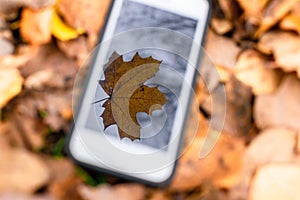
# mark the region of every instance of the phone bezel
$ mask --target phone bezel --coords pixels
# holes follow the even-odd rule
[[[139,181],[148,184],[157,186],[160,185],[166,185],[171,180],[176,164],[176,159],[173,165],[169,166],[166,172],[161,171],[159,175],[166,174],[165,178],[159,181],[155,181],[155,180],[151,178],[153,173],[157,175],[157,172],[149,173],[151,175],[147,177],[144,175],[128,174],[113,170],[110,168],[103,165],[101,166],[96,164],[90,158],[86,158],[78,156],[78,152],[74,152],[74,148],[78,149],[78,146],[72,147],[72,141],[74,138],[74,132],[76,131],[73,124],[70,130],[68,137],[67,151],[71,158],[76,162],[82,165],[99,171],[99,170],[105,173],[114,175],[128,179]],[[201,38],[199,41],[203,44],[204,40],[203,38],[207,30],[209,18],[211,13],[211,7],[210,2],[206,0],[202,0],[207,6],[207,11],[205,15],[205,19],[204,21],[202,17],[202,22],[205,21],[205,23],[201,28],[202,30],[197,30],[194,32],[201,32]],[[107,33],[107,29],[112,11],[114,6],[116,2],[122,2],[122,0],[113,0],[111,4],[107,18],[106,23],[103,28],[100,37],[100,42],[105,39],[105,33]],[[91,66],[90,72],[86,79],[84,87],[86,89],[89,82],[89,77],[91,77],[92,72],[95,65],[96,57]],[[191,85],[195,83],[197,73],[196,72],[191,80]],[[176,152],[172,151],[173,155],[178,154],[179,149],[179,145],[177,143]],[[174,2],[178,2],[183,0],[168,0],[168,3],[174,4]],[[154,0],[132,0],[135,1],[142,2],[144,1],[148,3]],[[184,130],[185,124],[184,122],[181,129]],[[190,102],[190,97],[187,97],[189,104]],[[186,113],[183,119],[186,119],[187,115]],[[171,152],[167,151],[166,156]],[[84,101],[82,96],[82,98],[80,102]],[[199,51],[199,57],[201,52]],[[82,151],[83,149],[79,150]],[[153,1],[159,1],[155,0]],[[199,58],[198,61],[199,64]],[[174,123],[175,125],[175,120]],[[182,133],[181,136],[182,138]]]

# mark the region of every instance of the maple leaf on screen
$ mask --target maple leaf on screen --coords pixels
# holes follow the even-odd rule
[[[99,83],[109,96],[108,100],[102,105],[105,109],[101,116],[103,118],[104,128],[105,129],[110,126],[116,124],[118,128],[119,135],[121,139],[126,137],[132,140],[140,139],[140,131],[141,127],[138,122],[136,116],[137,112],[144,112],[151,115],[154,110],[160,110],[167,100],[164,94],[159,91],[158,87],[151,87],[144,85],[146,81],[155,76],[160,67],[161,61],[156,60],[151,57],[144,58],[140,57],[138,53],[136,53],[131,61],[125,62],[121,56],[114,52],[105,67],[104,76],[105,74],[105,80],[100,80]]]

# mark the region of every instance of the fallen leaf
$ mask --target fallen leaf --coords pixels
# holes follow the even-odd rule
[[[286,16],[284,18],[280,23],[279,25],[281,29],[286,30],[293,30],[299,33],[300,35],[300,13],[299,15],[300,9],[300,2],[298,2],[296,6],[292,9],[291,13],[290,13]]]
[[[272,128],[261,131],[254,139],[247,148],[243,156],[243,164],[242,171],[239,178],[239,183],[230,190],[230,199],[243,199],[249,196],[249,188],[251,184],[252,179],[257,169],[267,164],[282,163],[290,163],[296,161],[296,156],[294,152],[295,144],[295,133],[290,130],[278,127],[280,128]]]
[[[263,131],[252,141],[250,145],[247,149],[245,155],[247,165],[253,165],[259,167],[266,164],[275,163],[285,163],[294,161],[296,157],[294,150],[296,146],[296,133],[290,130],[282,128],[271,128]],[[271,143],[268,141],[272,141]],[[248,163],[252,162],[252,164]]]
[[[75,177],[68,177],[70,178],[63,179],[59,181],[57,181],[50,185],[49,191],[51,195],[53,195],[54,198],[58,200],[64,200],[68,199],[73,200],[83,200],[83,198],[81,198],[81,196],[78,191],[78,189],[81,183],[80,179]]]
[[[32,195],[20,193],[11,192],[7,192],[5,193],[1,193],[0,196],[0,200],[55,200],[52,196],[48,194],[36,195]]]
[[[8,123],[4,122],[6,123],[4,123],[0,120],[0,145],[3,148],[7,148],[9,145],[9,143],[7,139],[9,127],[8,129]],[[1,109],[0,111],[0,117],[1,115]]]
[[[221,66],[217,66],[216,68],[218,73],[219,73],[220,78],[221,82],[226,83],[230,81],[232,74],[233,76],[233,71],[235,70],[229,70],[226,68]]]
[[[38,109],[46,112],[47,114],[45,118],[43,119],[44,123],[48,125],[53,131],[67,130],[69,126],[69,120],[68,116],[65,116],[64,113],[66,111],[70,112],[71,116],[73,116],[72,113],[72,91],[73,90],[69,89],[62,92],[58,92],[50,94],[44,94],[41,98],[40,104],[38,105]]]
[[[49,179],[49,171],[45,163],[41,159],[41,158],[34,154],[20,149],[14,149],[2,148],[0,155],[0,192],[11,191],[28,193],[32,193],[47,183]]]
[[[292,10],[292,8],[300,1],[298,0],[274,0],[270,1],[264,10],[261,16],[262,16],[260,20],[260,24],[259,28],[256,33],[256,36],[259,37],[268,30],[280,21],[288,12]]]
[[[51,31],[52,34],[58,39],[62,41],[66,41],[77,38],[78,37],[85,32],[81,27],[76,28],[76,29],[64,23],[63,21],[58,14],[56,10],[54,10],[53,13],[50,27]]]
[[[270,0],[254,0],[250,1],[246,0],[237,0],[239,4],[244,11],[245,18],[251,23],[254,24],[258,24],[260,19],[261,14],[263,11],[265,7],[269,1]]]
[[[300,197],[299,191],[300,185],[300,166],[293,164],[276,164],[268,165],[260,168],[256,174],[253,181],[250,190],[249,200],[254,200],[269,199],[276,200],[288,199],[291,200],[298,200]]]
[[[56,159],[50,158],[46,160],[45,161],[49,169],[50,175],[50,184],[55,182],[59,182],[73,176],[75,176],[75,171],[73,163],[69,160],[65,159]]]
[[[0,37],[0,56],[4,56],[9,55],[13,53],[15,49],[12,43],[5,39],[6,38]]]
[[[221,74],[215,69],[218,69],[218,67],[211,58],[207,51],[202,55],[201,60],[199,72],[198,84],[202,84],[203,85],[199,88],[204,87],[206,87],[207,90],[210,91],[214,90],[218,85],[220,81],[221,80],[222,80]]]
[[[23,65],[20,70],[25,80],[26,87],[32,89],[43,90],[47,88],[55,89],[72,88],[74,79],[77,72],[78,66],[74,60],[69,59],[52,44],[48,44],[40,47],[36,55],[31,58],[30,61]]]
[[[41,8],[44,7],[48,6],[53,5],[54,0],[16,0],[10,1],[4,0],[0,0],[0,4],[1,4],[0,10],[1,12],[5,12],[7,13],[22,7],[28,7],[36,10]]]
[[[81,28],[89,34],[89,43],[92,47],[97,42],[98,38],[98,34],[104,22],[105,17],[111,1],[109,0],[104,0],[100,1],[96,0],[57,0],[57,9],[59,16],[60,14],[67,24],[76,29]]]
[[[21,97],[17,98],[10,106],[10,111],[11,112],[7,113],[6,120],[8,121],[9,129],[9,140],[12,145],[24,147],[28,149],[35,150],[40,149],[45,146],[45,141],[46,133],[49,132],[49,128],[53,132],[57,132],[67,130],[69,126],[69,117],[67,120],[63,114],[66,110],[72,110],[72,91],[70,88],[69,90],[59,91],[52,91],[50,94],[48,91],[40,92],[24,92]]]
[[[0,145],[4,148],[6,148],[12,146],[16,147],[25,148],[25,145],[21,135],[16,131],[15,125],[12,126],[13,123],[10,121],[5,121],[3,124],[1,121],[0,130]]]
[[[87,38],[83,36],[79,36],[79,37],[73,40],[65,41],[57,41],[58,48],[69,58],[72,59],[76,59],[79,66],[81,66],[85,63],[87,59],[90,55],[91,51],[91,49],[88,44]]]
[[[262,48],[264,52],[265,51],[273,52],[275,59],[276,62],[279,66],[281,68],[285,71],[288,72],[294,71],[298,72],[298,76],[300,77],[300,62],[299,58],[300,54],[300,40],[299,36],[293,33],[287,32],[279,32],[273,31],[275,32],[270,32],[263,35],[260,40],[258,45],[261,50]]]
[[[90,200],[95,200],[99,199],[112,200],[118,199],[123,200],[138,200],[145,199],[146,191],[145,192],[145,187],[139,184],[132,183],[128,183],[126,184],[119,184],[112,186],[106,185],[102,185],[96,188],[91,188],[83,185],[79,187],[79,192],[83,198],[83,199]]]
[[[55,76],[54,72],[52,68],[48,68],[48,69],[38,71],[32,74],[27,78],[26,79],[24,83],[25,88],[30,89],[40,90],[44,89],[47,85],[48,82],[52,82],[52,77]]]
[[[211,25],[213,30],[216,31],[219,35],[223,35],[223,34],[227,33],[232,30],[233,26],[231,22],[232,21],[230,21],[226,19],[222,19],[212,18],[211,21]]]
[[[253,95],[250,88],[239,81],[236,78],[232,77],[230,81],[225,85],[226,97],[226,114],[224,126],[224,131],[231,134],[238,136],[244,135],[248,134],[251,129],[253,125],[252,118],[252,101]]]
[[[0,79],[2,83],[0,86],[0,109],[4,107],[9,101],[20,93],[22,89],[23,79],[18,70],[13,68],[0,68]]]
[[[171,195],[166,192],[165,190],[161,190],[157,189],[150,192],[152,193],[149,194],[149,198],[147,199],[152,200],[169,200],[173,199]]]
[[[297,148],[297,153],[300,154],[300,130],[297,134],[297,145],[296,150]]]
[[[165,95],[158,90],[158,87],[152,88],[142,84],[153,77],[159,69],[161,61],[157,61],[151,57],[145,58],[141,58],[137,52],[131,62],[124,62],[121,56],[114,52],[105,68],[104,74],[105,76],[105,80],[100,80],[99,83],[110,98],[102,105],[105,109],[101,116],[103,119],[104,127],[105,129],[113,124],[117,124],[120,138],[128,137],[132,140],[139,139],[140,137],[140,126],[136,118],[136,114],[139,112],[143,112],[150,114],[155,110],[161,109],[161,108],[167,101]]]
[[[216,35],[216,34],[211,31],[209,31],[207,36],[205,49],[210,57],[212,61],[216,66],[220,66],[225,67],[231,69],[233,69],[236,63],[236,60],[238,55],[240,51],[240,48],[236,45],[234,41],[228,38],[221,36]]]
[[[207,139],[206,134],[211,134],[214,138],[214,130],[208,129],[208,125],[205,121],[201,121],[198,127],[198,133],[196,137],[189,148],[185,151],[183,155],[179,160],[177,168],[174,177],[170,186],[170,191],[191,191],[204,183],[210,183],[216,186],[216,187],[229,188],[236,184],[239,178],[240,170],[242,166],[242,158],[244,147],[242,140],[228,135],[224,133],[221,134],[216,144],[210,153],[204,158],[200,159],[199,156],[200,151],[205,140]]]
[[[237,8],[237,5],[235,1],[233,0],[218,0],[218,2],[224,13],[226,18],[232,20],[234,20],[235,16],[236,18],[238,14]]]
[[[16,53],[14,54],[4,56],[0,56],[0,68],[18,68],[22,66],[37,54],[39,47],[37,46],[19,45],[17,49],[16,48]]]
[[[222,98],[224,90],[223,85],[220,84],[216,89],[212,91],[211,96],[205,100],[201,106],[202,109],[206,111],[210,115],[214,114],[212,109],[216,110],[214,112],[215,118],[221,120],[216,120],[216,124],[212,124],[212,127],[219,127],[223,120],[224,112],[226,112],[223,130],[228,133],[237,136],[245,135],[249,133],[253,125],[252,120],[252,92],[250,87],[244,84],[238,80],[232,75],[230,79],[225,85],[226,99]],[[211,97],[213,100],[212,102]]]
[[[276,90],[280,83],[282,76],[280,72],[273,69],[277,67],[275,63],[271,61],[268,61],[256,52],[252,50],[247,50],[242,53],[239,57],[234,70],[236,76],[238,80],[251,87],[254,94],[256,95],[272,93]]]
[[[32,116],[27,116],[29,115],[24,114],[24,112],[19,114],[18,111],[22,111],[20,110],[14,112],[13,111],[11,116],[8,116],[9,122],[9,127],[10,143],[15,146],[22,147],[24,147],[31,150],[35,150],[39,149],[44,145],[44,141],[43,134],[41,134],[47,132],[47,127],[43,124],[41,120],[36,120],[36,115]],[[26,108],[24,109],[29,109],[30,107]],[[12,117],[11,118],[12,115],[16,115]]]
[[[260,129],[264,129],[270,127],[287,127],[292,129],[296,131],[300,131],[300,126],[299,122],[300,116],[300,80],[293,75],[288,75],[283,78],[281,85],[275,93],[267,95],[260,95],[256,97],[254,105],[254,119],[256,124]]]
[[[24,8],[22,11],[20,25],[20,32],[23,39],[31,44],[35,45],[39,45],[47,43],[51,40],[51,30],[50,28],[51,20],[53,13],[53,7],[47,7],[37,10],[33,10],[28,8]]]

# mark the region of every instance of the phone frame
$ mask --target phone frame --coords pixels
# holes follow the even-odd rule
[[[151,181],[141,178],[130,175],[115,171],[102,167],[96,166],[92,164],[82,161],[78,159],[74,156],[70,147],[71,140],[75,127],[75,119],[70,128],[69,133],[67,139],[66,150],[69,157],[76,163],[84,167],[109,175],[117,176],[124,179],[140,182],[148,185],[157,187],[166,186],[171,180],[174,174],[178,159],[175,160],[172,166],[172,171],[168,178],[163,181],[159,182],[155,182]],[[104,39],[104,35],[108,26],[109,21],[113,8],[114,4],[117,0],[111,0],[111,3],[109,7],[103,27],[99,36],[99,43]],[[207,32],[212,11],[212,3],[208,0],[202,0],[208,4],[207,16],[207,20],[205,22],[204,28],[202,36],[201,47],[205,42],[205,37]],[[89,77],[91,77],[92,73],[97,57],[95,56],[90,64],[90,67],[87,75],[84,81],[83,90],[84,94],[89,83]],[[196,82],[197,77],[197,73],[195,73],[191,84],[192,84],[193,89]],[[200,57],[202,52],[200,48],[199,52],[197,66],[199,66],[200,62]],[[85,95],[82,95],[79,100],[79,105],[81,105],[83,101]],[[188,98],[188,107],[190,107],[191,99],[191,93]],[[186,123],[184,122],[182,128],[183,133],[186,127]],[[187,112],[183,116],[184,121],[188,120],[187,119]],[[176,155],[180,154],[180,146],[177,149]],[[182,139],[184,134],[180,134],[180,142]],[[97,54],[100,48],[96,48],[96,52]],[[79,108],[76,112],[80,111],[80,106]]]

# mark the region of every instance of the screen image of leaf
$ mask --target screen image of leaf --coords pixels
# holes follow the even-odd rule
[[[109,97],[107,101],[102,105],[105,109],[101,116],[103,118],[104,128],[105,129],[112,125],[117,125],[120,138],[128,138],[133,141],[136,139],[140,139],[140,133],[141,127],[138,122],[136,116],[137,112],[144,112],[151,115],[154,110],[160,110],[167,101],[166,95],[159,91],[158,87],[151,87],[144,85],[145,82],[154,76],[159,70],[161,62],[151,57],[143,58],[137,53],[134,56],[132,60],[128,62],[124,62],[121,56],[114,51],[105,67],[104,75],[106,80],[100,80],[99,83]]]

